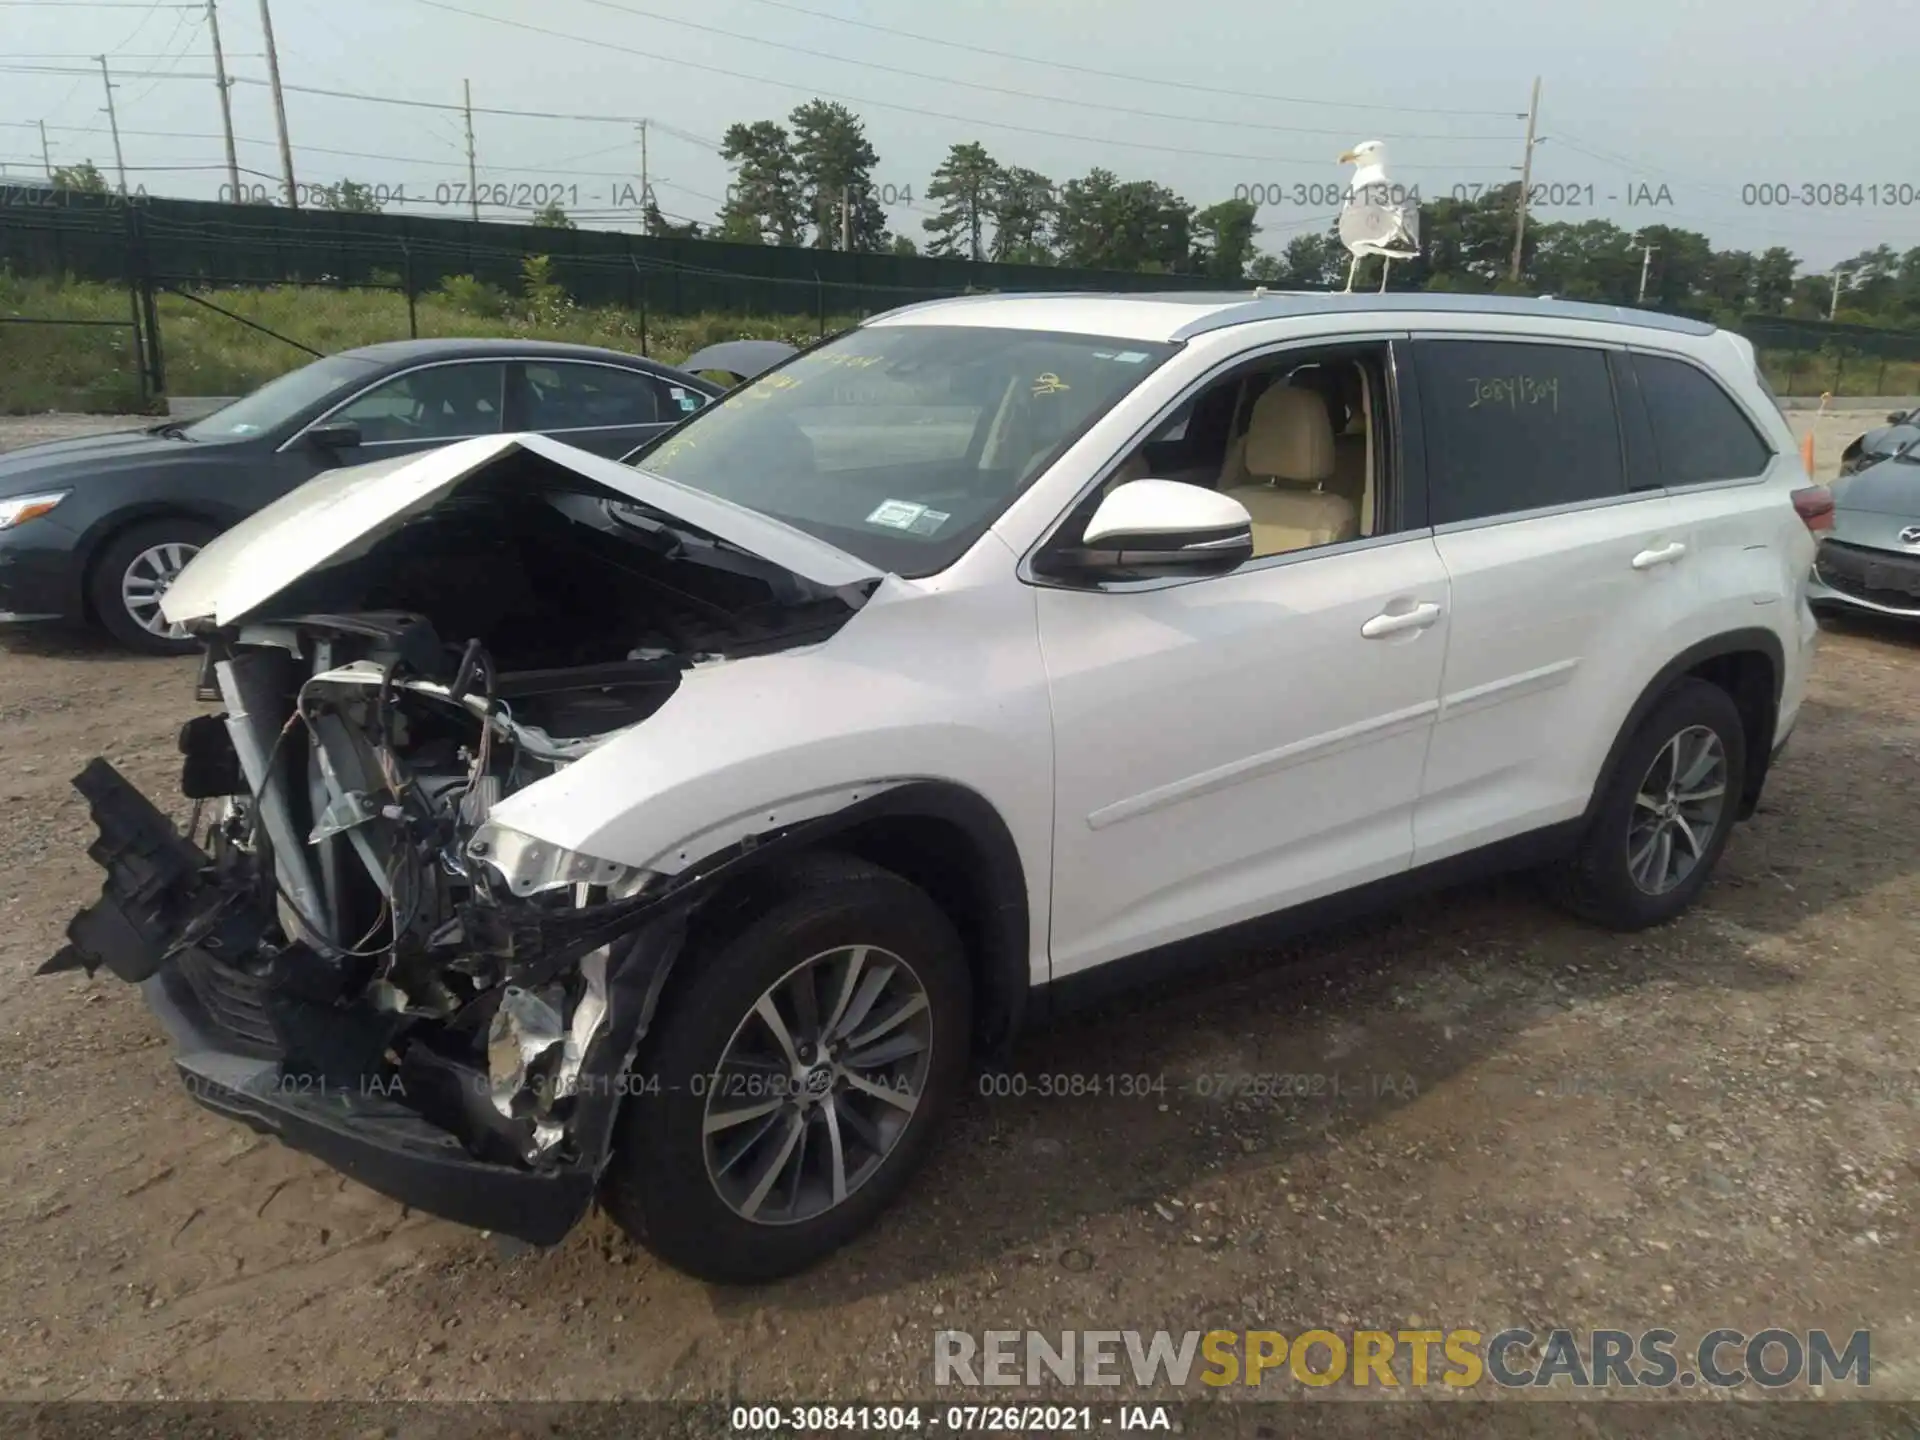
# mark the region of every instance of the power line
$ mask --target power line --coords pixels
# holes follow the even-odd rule
[[[1220,158],[1325,169],[1323,160],[1204,150],[1067,132],[877,100],[853,94],[823,89],[805,83],[780,80],[649,51],[603,39],[583,36],[470,10],[438,0],[414,0],[418,5],[561,40],[657,61],[661,63],[881,109],[894,110],[960,124],[1013,131],[1101,146],[1117,146],[1191,157]],[[1402,166],[1401,169],[1487,170],[1504,172],[1510,168],[1503,165],[1476,166]]]
[[[1523,112],[1411,106],[1253,92],[1168,79],[1161,75],[1147,76],[1106,70],[1063,61],[1043,59],[822,12],[782,0],[753,0],[757,3],[819,20],[915,40],[919,42],[994,58],[1058,69],[1157,89],[1166,88],[1278,103],[1413,114],[1523,119]]]
[[[1352,128],[1332,129],[1153,111],[1134,106],[1043,94],[1012,87],[960,79],[853,57],[704,24],[679,15],[663,14],[613,0],[581,0],[585,4],[639,18],[670,23],[678,29],[696,31],[834,62],[991,94],[1179,123],[1220,125],[1238,129],[1351,138]],[[1510,135],[1479,135],[1457,136],[1386,132],[1381,138],[1419,139],[1462,142],[1511,139]]]

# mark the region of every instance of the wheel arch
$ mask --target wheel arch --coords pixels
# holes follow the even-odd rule
[[[824,851],[848,855],[892,872],[923,890],[955,926],[964,946],[974,986],[975,1048],[988,1056],[1002,1055],[1023,1021],[1031,985],[1029,963],[1031,905],[1024,866],[1010,828],[990,801],[972,789],[950,781],[917,780],[891,787],[798,827],[784,840],[746,851],[756,862],[732,868],[724,883],[703,892],[690,936],[701,946],[721,941],[729,928],[741,924],[797,859]]]
[[[1744,820],[1753,814],[1771,762],[1780,701],[1786,673],[1784,644],[1773,630],[1756,626],[1725,632],[1692,645],[1668,661],[1644,687],[1618,729],[1594,783],[1584,818],[1590,822],[1615,776],[1625,748],[1656,705],[1681,678],[1704,679],[1727,692],[1741,715],[1748,759],[1735,818]]]

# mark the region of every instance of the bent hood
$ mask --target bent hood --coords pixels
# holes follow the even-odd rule
[[[544,436],[517,434],[474,438],[434,450],[331,471],[294,490],[214,539],[184,569],[161,600],[164,616],[172,625],[211,621],[222,627],[246,616],[306,574],[359,555],[414,516],[433,508],[462,486],[529,453],[562,471],[612,499],[645,506],[778,566],[823,589],[838,590],[879,580],[883,573],[855,556],[771,517]]]

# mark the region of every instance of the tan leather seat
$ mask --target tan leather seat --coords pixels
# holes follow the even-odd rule
[[[1335,476],[1335,443],[1324,400],[1314,391],[1276,385],[1262,394],[1254,406],[1245,440],[1244,463],[1254,481],[1225,491],[1247,508],[1252,519],[1256,556],[1265,556],[1357,538],[1357,509],[1350,500],[1319,488]]]

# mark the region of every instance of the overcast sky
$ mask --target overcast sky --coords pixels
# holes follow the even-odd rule
[[[712,147],[730,122],[780,117],[815,94],[843,100],[862,115],[881,160],[875,180],[914,200],[889,207],[893,228],[922,241],[927,177],[951,143],[979,140],[998,158],[1064,181],[1097,166],[1167,184],[1199,206],[1249,190],[1262,199],[1260,245],[1275,249],[1337,208],[1293,187],[1341,183],[1340,151],[1366,138],[1387,141],[1392,178],[1434,198],[1515,178],[1531,79],[1544,82],[1534,173],[1542,219],[1605,217],[1630,229],[1659,222],[1703,230],[1721,247],[1789,246],[1814,270],[1877,243],[1920,246],[1920,21],[1896,0],[1619,0],[1478,8],[1396,0],[1304,6],[1264,0],[978,0],[941,6],[888,0],[271,0],[285,83],[457,105],[469,79],[475,106],[609,117],[607,122],[475,115],[481,183],[566,186],[560,201],[590,224],[620,224],[610,210],[637,190],[641,155],[633,118],[650,117],[650,171],[662,210],[705,221],[717,209],[729,172]],[[39,120],[45,120],[55,165],[91,158],[114,180],[100,78],[86,56],[108,49],[130,185],[211,199],[225,180],[216,91],[212,75],[204,6],[0,2],[0,152],[8,174],[40,173]],[[461,115],[292,92],[286,98],[298,179],[404,187],[410,212],[431,213],[466,176]],[[232,87],[240,161],[249,183],[278,184],[272,103],[263,84]],[[232,76],[266,76],[258,0],[221,0],[219,18]],[[1845,205],[1826,192],[1786,205],[1746,204],[1757,185],[1880,186],[1879,204]]]

